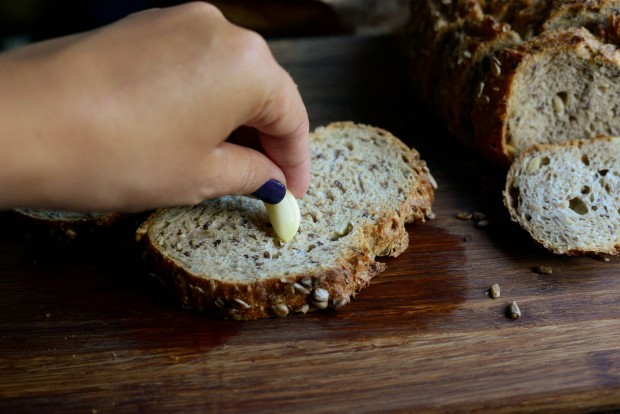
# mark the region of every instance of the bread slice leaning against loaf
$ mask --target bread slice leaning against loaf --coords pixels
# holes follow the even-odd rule
[[[374,261],[377,256],[398,256],[408,247],[408,235],[403,224],[417,220],[424,221],[430,213],[436,184],[425,163],[416,152],[384,129],[342,121],[318,128],[310,136],[311,162],[311,183],[306,196],[298,201],[302,217],[299,233],[286,244],[276,238],[262,202],[244,196],[229,196],[208,200],[195,207],[161,209],[152,214],[138,230],[137,237],[144,249],[144,257],[152,275],[160,279],[181,300],[183,307],[215,313],[222,317],[243,320],[277,316],[343,306],[376,275],[385,269],[385,264]]]
[[[517,158],[509,170],[504,195],[504,203],[513,219],[529,232],[532,238],[554,254],[581,255],[593,253],[618,254],[620,247],[620,137],[601,137],[590,140],[573,141],[557,144],[541,144],[530,147]]]

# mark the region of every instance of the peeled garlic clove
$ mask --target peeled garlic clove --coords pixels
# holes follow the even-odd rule
[[[277,204],[264,203],[269,216],[270,221],[277,236],[285,242],[287,242],[293,239],[299,229],[301,218],[299,207],[297,201],[292,193],[287,189],[284,199]]]

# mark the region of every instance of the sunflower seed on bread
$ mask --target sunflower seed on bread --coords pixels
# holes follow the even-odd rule
[[[423,220],[431,212],[435,182],[420,155],[387,131],[369,126],[342,121],[318,128],[311,135],[311,182],[307,195],[299,201],[302,220],[298,234],[289,243],[282,243],[275,237],[262,203],[251,198],[227,196],[206,201],[195,207],[161,209],[152,214],[137,231],[149,271],[162,279],[185,307],[215,313],[225,318],[244,320],[304,313],[310,310],[339,308],[347,304],[358,291],[368,285],[370,279],[384,270],[385,265],[375,260],[377,256],[398,256],[409,245],[405,223]],[[342,231],[342,223],[347,223],[346,231]]]

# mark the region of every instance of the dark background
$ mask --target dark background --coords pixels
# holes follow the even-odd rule
[[[358,33],[386,33],[400,30],[408,12],[407,0],[333,0],[326,2],[319,0],[214,0],[209,1],[219,7],[228,19],[240,25],[257,31],[267,37],[282,37],[315,36]],[[165,7],[185,2],[177,0],[125,0],[121,1],[91,0],[76,1],[66,0],[0,0],[0,49],[6,49],[30,42],[88,30],[113,22],[133,12],[155,7]]]

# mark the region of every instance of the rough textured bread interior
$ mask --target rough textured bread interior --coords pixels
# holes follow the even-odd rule
[[[528,231],[532,238],[549,250],[557,254],[580,255],[591,253],[617,254],[620,248],[620,137],[588,139],[555,144],[535,145],[523,152],[510,168],[504,193],[504,202],[512,218]]]
[[[554,143],[605,135],[620,135],[620,54],[616,47],[620,39],[620,0],[450,0],[413,0],[411,4],[410,45],[410,65],[413,82],[421,98],[431,106],[453,134],[491,160],[507,167],[516,155],[533,143]]]
[[[307,195],[299,201],[302,220],[299,232],[291,242],[285,244],[275,237],[262,202],[242,196],[229,196],[205,201],[199,206],[158,210],[139,228],[137,235],[144,248],[144,256],[152,275],[162,280],[187,308],[213,312],[226,318],[253,319],[343,306],[377,274],[386,266],[374,259],[379,255],[398,256],[408,246],[408,234],[403,224],[417,220],[424,221],[431,211],[435,182],[418,153],[384,130],[354,123],[335,123],[317,129],[311,135],[311,182]]]

